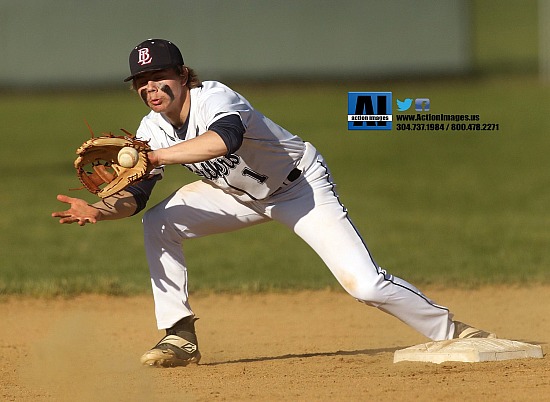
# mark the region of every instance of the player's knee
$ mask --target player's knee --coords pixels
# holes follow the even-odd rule
[[[379,305],[384,302],[385,297],[382,293],[381,289],[378,288],[375,283],[365,281],[361,283],[362,282],[357,281],[351,286],[343,284],[344,289],[354,298],[369,305],[375,306]]]

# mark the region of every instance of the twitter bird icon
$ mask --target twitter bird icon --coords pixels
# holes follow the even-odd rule
[[[396,99],[398,108],[398,111],[405,111],[409,109],[412,104],[413,99],[409,98],[406,98],[406,99],[402,101],[398,99]]]

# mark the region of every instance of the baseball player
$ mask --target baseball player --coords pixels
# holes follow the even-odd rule
[[[315,250],[345,290],[354,298],[394,316],[432,340],[473,337],[487,338],[495,335],[454,320],[447,308],[436,304],[411,284],[387,272],[376,263],[338,196],[326,161],[313,145],[281,127],[260,113],[241,95],[220,82],[212,81],[201,82],[194,71],[185,64],[179,49],[170,41],[159,39],[147,39],[130,52],[129,61],[131,75],[124,81],[131,81],[134,89],[150,111],[142,120],[136,135],[139,139],[148,141],[152,149],[148,154],[149,160],[155,167],[149,178],[95,204],[91,205],[80,199],[59,195],[57,200],[69,204],[68,210],[52,213],[62,223],[84,224],[129,217],[144,209],[156,182],[162,178],[164,165],[181,164],[199,176],[200,180],[181,187],[157,205],[145,212],[143,218],[145,250],[150,271],[158,329],[166,329],[166,335],[140,359],[143,364],[155,366],[184,366],[190,363],[198,363],[201,357],[194,325],[195,315],[189,302],[187,288],[187,266],[182,247],[185,240],[232,231],[257,224],[278,221],[293,231]]]

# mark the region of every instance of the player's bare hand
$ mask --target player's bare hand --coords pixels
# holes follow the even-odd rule
[[[150,163],[155,167],[157,167],[161,165],[159,155],[160,154],[156,151],[151,151],[147,152],[147,157]]]
[[[56,199],[70,205],[70,208],[64,211],[54,212],[50,216],[60,218],[58,223],[65,224],[77,223],[81,226],[83,226],[87,223],[96,223],[98,220],[100,215],[100,211],[94,207],[88,204],[85,200],[69,197],[65,195],[58,195]]]

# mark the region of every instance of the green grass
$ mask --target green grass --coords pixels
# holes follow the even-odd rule
[[[550,154],[549,117],[550,91],[528,76],[442,82],[354,83],[301,87],[259,87],[235,85],[257,108],[293,132],[314,143],[328,160],[342,199],[378,263],[389,271],[419,285],[474,286],[492,283],[518,284],[550,282],[549,186]],[[142,243],[140,215],[117,222],[104,222],[91,226],[60,225],[49,214],[64,207],[54,198],[60,192],[94,201],[94,197],[83,191],[68,191],[79,184],[72,167],[75,148],[89,136],[83,120],[87,119],[95,132],[135,129],[146,109],[130,91],[116,91],[84,94],[11,94],[1,99],[3,143],[0,153],[3,182],[0,223],[0,294],[67,295],[89,292],[127,295],[149,291],[150,286]],[[194,240],[185,244],[191,291],[255,291],[339,287],[314,251],[276,222],[233,233]],[[452,132],[349,132],[346,128],[347,91],[392,90],[395,97],[430,97],[434,113],[480,113],[482,121],[498,123],[501,131],[480,133]],[[182,167],[173,166],[155,190],[150,206],[195,177]]]

